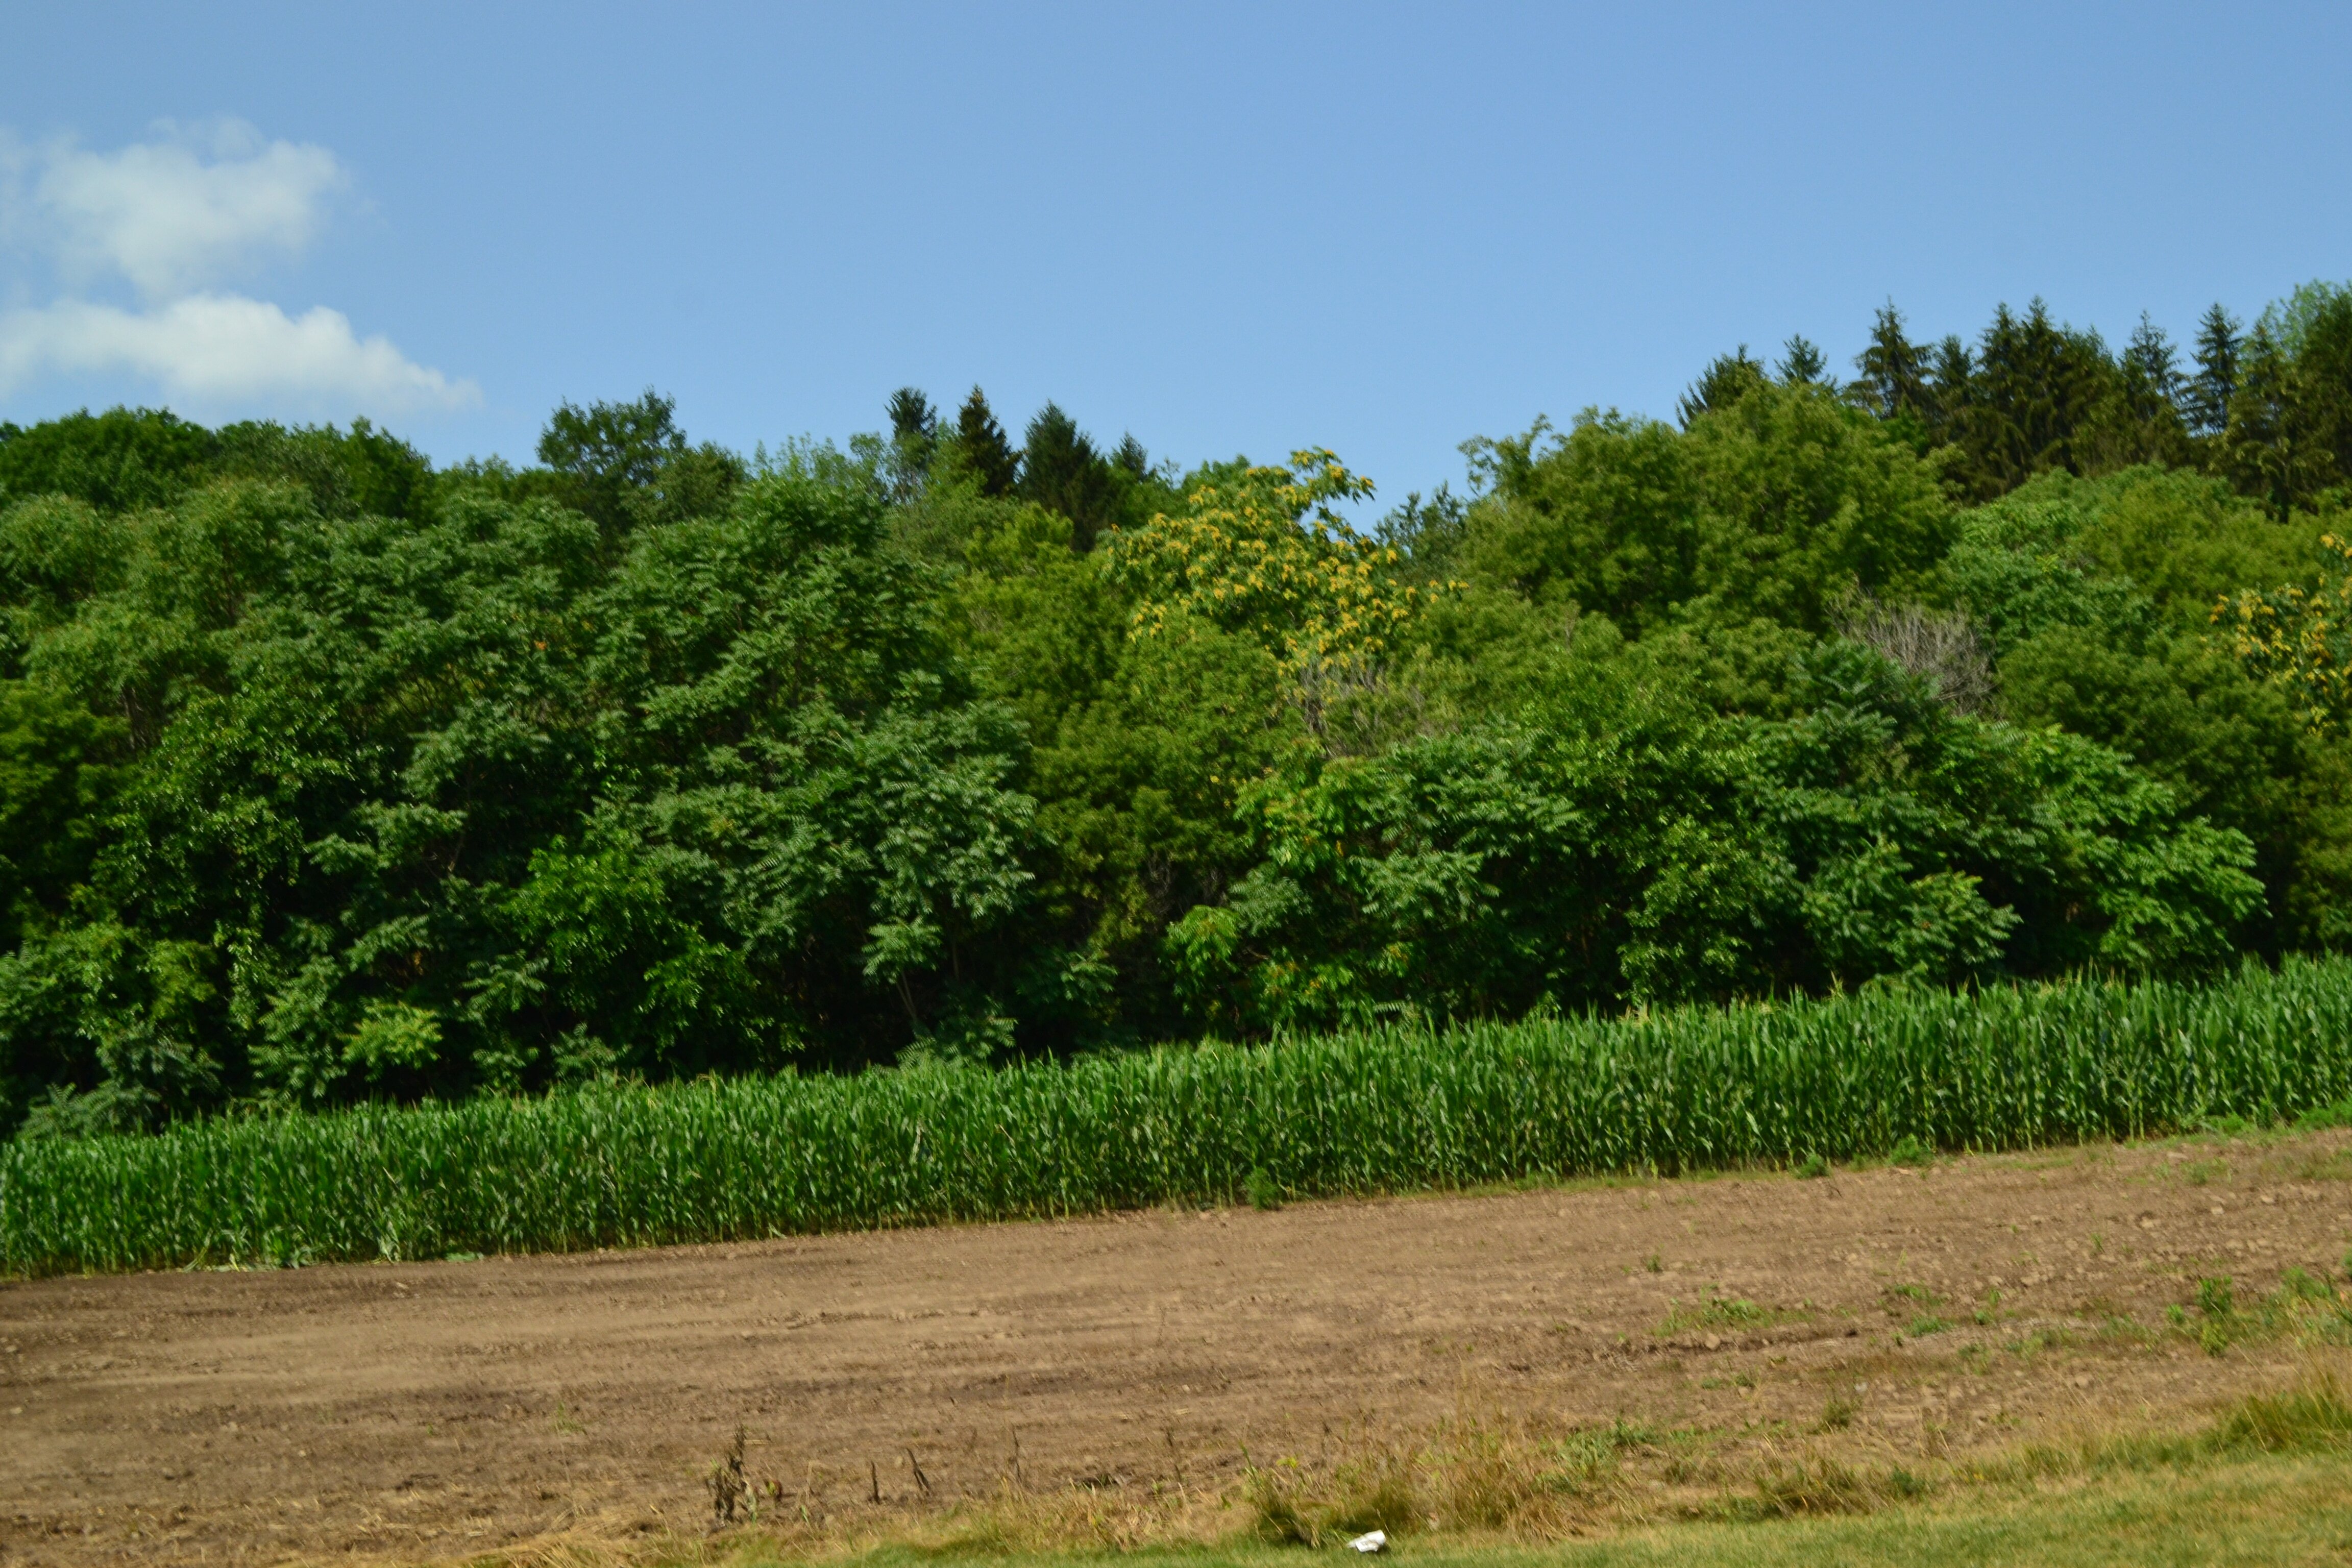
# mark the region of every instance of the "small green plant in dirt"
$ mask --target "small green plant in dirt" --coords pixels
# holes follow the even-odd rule
[[[1933,1163],[1937,1153],[1933,1147],[1915,1135],[1906,1134],[1897,1140],[1888,1156],[1889,1163],[1900,1167],[1924,1168]]]
[[[2200,1280],[2192,1308],[2177,1304],[2167,1309],[2167,1322],[2177,1332],[2198,1342],[2210,1355],[2221,1355],[2231,1344],[2283,1339],[2333,1345],[2352,1344],[2352,1300],[2330,1279],[2296,1267],[2288,1268],[2275,1290],[2252,1300],[2241,1300],[2234,1280],[2223,1275]]]
[[[2074,1336],[2063,1330],[2037,1329],[2008,1342],[2003,1346],[2004,1351],[2021,1362],[2030,1363],[2047,1351],[2072,1347],[2075,1342]]]
[[[1888,1315],[1901,1321],[1908,1319],[1906,1331],[1915,1337],[1940,1331],[1950,1325],[1938,1312],[1946,1301],[1944,1297],[1923,1284],[1913,1283],[1888,1287],[1883,1293],[1884,1303]]]
[[[1280,1186],[1263,1166],[1254,1166],[1247,1173],[1244,1183],[1244,1193],[1249,1205],[1255,1210],[1267,1211],[1279,1209],[1283,1205],[1283,1195]]]
[[[1997,1288],[1987,1289],[1984,1300],[1973,1312],[1973,1321],[1979,1326],[1990,1326],[1998,1321],[2002,1299],[2001,1291]]]
[[[1787,1309],[1765,1307],[1748,1299],[1729,1297],[1712,1291],[1703,1300],[1686,1304],[1676,1302],[1654,1332],[1659,1337],[1713,1330],[1736,1331],[1761,1330],[1789,1321],[1809,1320],[1812,1314],[1809,1308]]]
[[[2337,1293],[2331,1281],[2312,1274],[2298,1266],[2288,1268],[2282,1277],[2279,1290],[2280,1299],[2285,1302],[2305,1302],[2333,1301]]]
[[[2111,1344],[2137,1346],[2146,1344],[2154,1337],[2149,1330],[2139,1322],[2127,1311],[2103,1309],[2099,1313],[2099,1323],[2095,1337],[2101,1342]]]
[[[1832,1392],[1825,1401],[1816,1429],[1823,1433],[1843,1431],[1851,1426],[1860,1409],[1860,1397],[1850,1391],[1841,1389]]]
[[[747,1430],[740,1425],[729,1447],[704,1478],[712,1506],[712,1529],[717,1530],[751,1521],[755,1510],[754,1496],[744,1471]]]
[[[1827,1159],[1817,1152],[1807,1155],[1793,1170],[1793,1174],[1800,1180],[1820,1179],[1831,1174],[1831,1165]]]
[[[2254,1317],[2241,1316],[2232,1279],[2225,1276],[2201,1278],[2196,1290],[2196,1340],[2208,1355],[2221,1356],[2232,1342],[2252,1337],[2266,1325]]]
[[[2220,1180],[2226,1180],[2231,1173],[2227,1161],[2216,1158],[2189,1163],[2179,1169],[2181,1176],[2189,1185],[2200,1187]]]

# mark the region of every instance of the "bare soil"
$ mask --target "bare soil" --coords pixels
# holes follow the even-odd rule
[[[2166,1318],[2206,1277],[2231,1275],[2242,1300],[2274,1289],[2288,1268],[2340,1273],[2352,1235],[2352,1137],[2330,1134],[2067,1150],[1797,1179],[1782,1173],[1207,1212],[1175,1211],[619,1253],[0,1282],[0,1564],[444,1558],[549,1537],[614,1542],[708,1526],[708,1473],[741,1426],[751,1482],[793,1510],[936,1509],[1006,1488],[1229,1484],[1244,1467],[1329,1444],[1334,1429],[1440,1422],[1465,1407],[1571,1424],[1627,1417],[1699,1429],[1733,1447],[1824,1428],[1867,1454],[1963,1456],[2116,1425],[2193,1427],[2241,1394],[2281,1384],[2310,1352],[2291,1336],[2254,1337],[2211,1356]]]

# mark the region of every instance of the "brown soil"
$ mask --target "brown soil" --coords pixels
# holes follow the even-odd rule
[[[1819,1427],[1832,1397],[1856,1407],[1839,1440],[1887,1455],[1985,1452],[2096,1424],[2195,1426],[2233,1395],[2286,1381],[2304,1352],[2291,1335],[2254,1339],[2210,1357],[2165,1319],[2207,1275],[2232,1275],[2242,1294],[2274,1289],[2286,1268],[2337,1269],[2352,1234],[2352,1138],[2332,1133],[1958,1160],[1924,1175],[1885,1168],[1804,1182],[1779,1174],[1209,1212],[1171,1212],[623,1253],[256,1272],[198,1272],[0,1283],[0,1563],[444,1557],[551,1534],[611,1539],[704,1527],[711,1512],[704,1478],[741,1425],[751,1480],[797,1509],[934,1508],[1006,1487],[1228,1483],[1246,1462],[1310,1450],[1352,1423],[1433,1424],[1464,1406],[1553,1420],[1694,1424],[1729,1446]],[[1713,1294],[1769,1309],[1706,1311]]]

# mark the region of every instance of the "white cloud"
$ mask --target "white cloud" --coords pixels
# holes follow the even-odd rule
[[[141,312],[73,299],[0,315],[0,391],[11,391],[47,372],[88,374],[124,371],[158,384],[174,397],[215,407],[254,403],[291,404],[322,411],[359,408],[380,413],[463,407],[479,402],[478,387],[410,361],[382,335],[360,339],[343,313],[320,307],[291,319],[276,305],[234,295],[199,293]]]
[[[278,306],[217,288],[269,259],[299,257],[320,234],[351,176],[327,148],[265,138],[244,121],[223,121],[193,131],[162,124],[157,139],[109,153],[89,152],[66,140],[30,146],[0,129],[0,237],[51,258],[70,293],[46,305],[0,311],[0,393],[10,393],[49,374],[125,374],[159,385],[170,397],[224,412],[395,413],[465,406],[480,401],[475,384],[411,362],[383,335],[361,338],[342,312],[318,307],[294,318]],[[119,277],[142,301],[137,310],[105,301],[103,282]]]
[[[35,152],[31,161],[38,171],[29,189],[30,226],[70,271],[85,278],[100,271],[120,274],[149,299],[171,298],[237,274],[268,254],[299,255],[323,225],[328,199],[349,184],[349,176],[331,153],[319,146],[264,140],[249,125],[226,121],[206,131],[102,153],[56,142]]]

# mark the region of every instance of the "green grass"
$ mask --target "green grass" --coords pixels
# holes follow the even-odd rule
[[[2257,1461],[2221,1466],[2190,1479],[2168,1476],[2020,1497],[1971,1496],[1951,1502],[1895,1508],[1856,1517],[1797,1517],[1750,1523],[1674,1523],[1638,1529],[1608,1539],[1544,1543],[1404,1541],[1391,1559],[1436,1568],[2169,1568],[2195,1564],[2265,1568],[2342,1563],[2352,1537],[2352,1489],[2341,1460]],[[1016,1568],[1285,1568],[1308,1562],[1339,1560],[1336,1553],[1253,1544],[1125,1552],[1033,1551],[990,1553],[893,1549],[823,1559],[844,1568],[911,1568],[945,1562],[979,1561]],[[796,1560],[752,1550],[739,1556],[701,1555],[677,1559],[749,1568]]]
[[[1023,1568],[1272,1567],[1320,1559],[1361,1529],[1388,1530],[1397,1558],[1450,1568],[1885,1564],[1889,1568],[2340,1563],[2352,1544],[2352,1410],[2336,1382],[2322,1373],[2289,1389],[2243,1399],[2201,1433],[2123,1432],[1961,1466],[1847,1463],[1822,1452],[1769,1455],[1696,1486],[1651,1487],[1678,1435],[1622,1422],[1549,1442],[1486,1428],[1440,1434],[1428,1451],[1367,1451],[1319,1476],[1255,1470],[1223,1508],[1171,1515],[1160,1524],[1102,1496],[1012,1494],[922,1515],[849,1526],[658,1542],[625,1559],[646,1568],[751,1568],[792,1563],[891,1568],[964,1560]]]
[[[592,1089],[551,1098],[194,1123],[155,1136],[0,1145],[0,1269],[19,1274],[221,1263],[266,1264],[650,1244],[1186,1203],[1371,1193],[1621,1172],[1877,1158],[1895,1149],[2003,1149],[2242,1122],[2285,1122],[2352,1097],[2352,960],[2249,972],[2216,985],[2081,984],[1963,994],[1902,992],[1612,1020],[1541,1020],[1433,1031],[1398,1028],[1244,1047],[1211,1046],[987,1071],[943,1069]]]

